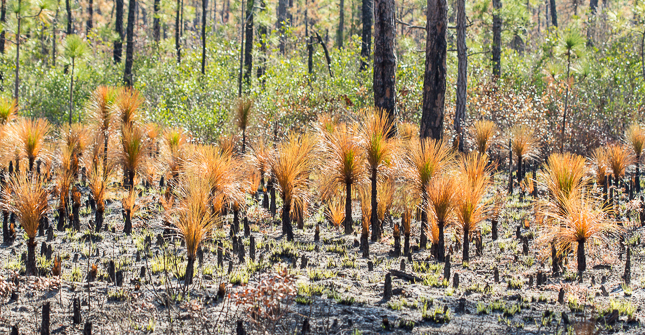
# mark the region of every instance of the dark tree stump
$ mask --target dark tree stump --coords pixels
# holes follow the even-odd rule
[[[308,262],[307,256],[303,255],[301,257],[301,263],[300,268],[303,269],[307,268]]]
[[[50,333],[50,302],[48,301],[43,304],[42,309],[42,320],[40,332],[41,335],[49,335]]]
[[[249,237],[250,235],[250,227],[247,216],[246,218],[245,216],[243,220],[244,230],[244,237]]]
[[[444,268],[444,280],[450,280],[450,266],[451,268],[450,259],[451,255],[446,255],[445,259]]]
[[[459,277],[458,273],[455,273],[453,277],[453,288],[456,289],[459,287]]]
[[[11,327],[11,331],[10,335],[19,335],[18,327],[19,326],[15,325]]]
[[[115,264],[113,260],[110,260],[108,263],[108,278],[113,284],[116,280],[116,275]]]
[[[368,261],[368,271],[370,272],[374,271],[373,270],[374,265],[372,261]]]
[[[217,263],[218,267],[223,268],[223,247],[221,243],[218,243],[217,252]]]
[[[406,270],[406,266],[405,259],[401,259],[400,266],[400,271],[405,272]]]
[[[522,236],[523,248],[523,255],[526,256],[527,256],[529,252],[529,248],[528,237],[524,236],[523,238]]]
[[[492,221],[491,219],[491,230],[492,240],[494,241],[498,239],[498,221],[497,219],[493,219]]]
[[[73,300],[73,324],[81,324],[81,318],[80,299],[77,297],[76,296]]]
[[[631,249],[627,247],[626,252],[626,259],[624,273],[623,277],[625,284],[629,285],[631,280]]]
[[[236,324],[236,335],[245,335],[247,334],[242,320],[238,320]]]
[[[320,238],[320,223],[317,223],[315,229],[314,242],[319,242]],[[308,320],[307,318],[306,320]]]
[[[120,270],[116,272],[115,276],[116,286],[121,287],[123,284],[123,276],[124,278],[123,270]]]
[[[255,261],[256,245],[255,238],[254,236],[250,236],[249,255],[249,257],[251,261]]]
[[[495,267],[494,270],[494,279],[495,283],[499,283],[499,271],[497,267]]]
[[[92,322],[88,321],[86,321],[86,322],[83,329],[83,335],[91,335],[92,333]]]
[[[565,293],[563,288],[561,288],[558,295],[558,303],[563,304],[564,304],[564,295]]]
[[[384,300],[389,300],[392,296],[392,283],[391,274],[389,273],[387,273],[385,277],[384,290]]]

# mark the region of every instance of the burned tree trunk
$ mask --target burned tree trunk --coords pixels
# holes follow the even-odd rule
[[[361,56],[361,71],[368,67],[367,61],[369,58],[371,50],[372,29],[373,13],[373,0],[362,0],[362,15]]]
[[[375,42],[374,61],[374,68],[373,81],[375,106],[386,111],[392,123],[395,115],[395,81],[396,59],[394,52],[395,28],[395,4],[394,0],[375,0],[375,15],[374,38]]]
[[[118,36],[114,42],[113,57],[115,63],[120,63],[122,58],[122,49],[124,37],[123,24],[123,20],[124,0],[115,0],[115,30]]]
[[[126,54],[125,67],[124,72],[124,76],[123,80],[125,85],[129,87],[133,86],[133,80],[132,69],[133,63],[134,41],[134,35],[136,0],[129,0],[128,13],[127,37]]]
[[[446,84],[446,57],[447,45],[446,40],[447,18],[447,7],[446,0],[427,0],[427,28],[426,55],[424,81],[422,113],[420,128],[420,137],[425,138],[430,137],[434,139],[439,139],[442,137],[444,114],[444,107]]]
[[[457,41],[458,63],[458,72],[456,96],[456,108],[454,124],[454,128],[458,137],[458,146],[459,152],[464,152],[463,139],[463,134],[462,123],[465,118],[467,98],[467,71],[468,61],[466,39],[466,25],[465,0],[457,0]]]
[[[492,56],[493,67],[492,72],[494,78],[498,78],[501,74],[501,43],[502,21],[500,13],[502,6],[501,0],[492,0],[493,8],[493,27],[492,25],[493,33]]]
[[[249,86],[251,82],[252,71],[253,65],[253,58],[252,54],[253,50],[254,14],[254,6],[255,0],[249,0],[248,2],[246,14],[245,40],[244,55],[244,81],[247,86]]]

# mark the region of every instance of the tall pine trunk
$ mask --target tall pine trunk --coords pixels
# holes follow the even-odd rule
[[[247,87],[251,84],[251,80],[253,64],[253,59],[252,54],[253,50],[254,14],[255,0],[248,0],[246,15],[245,39],[244,58],[244,81]]]
[[[279,48],[280,48],[280,52],[284,54],[285,50],[285,41],[286,43],[285,32],[286,26],[288,26],[287,17],[287,10],[288,0],[278,0],[278,18],[277,27],[278,33],[280,37]]]
[[[56,65],[57,43],[57,27],[59,11],[60,4],[60,0],[58,0],[56,7],[54,18],[52,24],[52,66],[55,67]],[[2,43],[4,43],[4,31],[2,34],[1,40],[2,38]]]
[[[446,84],[446,49],[447,10],[446,0],[427,0],[427,30],[426,53],[423,96],[422,115],[420,127],[420,137],[425,138],[430,137],[434,139],[440,139],[442,136],[444,116],[444,108]]]
[[[396,58],[394,53],[395,29],[395,0],[375,0],[375,15],[374,38],[375,47],[374,54],[374,64],[373,85],[375,106],[384,110],[388,115],[390,122],[394,121],[396,102],[395,74],[396,68]]]
[[[93,27],[93,0],[88,0],[88,19],[86,25],[86,35],[89,35],[90,32]]]
[[[339,22],[337,36],[337,40],[336,42],[339,49],[343,48],[343,43],[344,35],[343,37],[344,29],[344,0],[340,0],[339,7]]]
[[[257,77],[264,83],[263,77],[265,73],[265,67],[267,48],[266,40],[268,32],[265,24],[259,21],[258,31],[258,35],[260,40],[260,47],[259,60],[257,68]],[[260,13],[266,11],[266,7],[265,0],[260,0]]]
[[[555,0],[550,0],[550,8],[552,23],[553,26],[558,27],[557,17],[556,2]]]
[[[454,124],[454,128],[458,136],[459,146],[458,145],[459,152],[464,152],[463,135],[463,127],[462,123],[465,118],[467,99],[467,74],[468,60],[466,38],[466,25],[465,0],[457,0],[457,40],[458,62],[458,72],[456,96],[456,110]]]
[[[373,0],[362,0],[362,32],[361,39],[362,37],[361,50],[361,70],[367,68],[368,62],[370,55],[371,49],[372,29],[373,13],[374,15],[373,6]]]
[[[18,16],[17,21],[16,46],[15,72],[14,89],[14,98],[17,104],[18,103],[19,97],[19,86],[20,80],[19,76],[20,64],[20,44],[21,26],[22,20],[19,13],[17,15]],[[18,6],[21,6],[21,0],[18,0]]]
[[[123,20],[124,0],[115,0],[115,30],[118,36],[114,43],[113,57],[115,63],[120,63],[122,58],[122,49],[124,37],[123,24]]]
[[[492,56],[493,68],[492,70],[494,79],[498,78],[501,74],[501,43],[502,21],[500,13],[502,8],[501,0],[493,0],[493,33]]]
[[[73,106],[73,97],[74,77],[75,60],[76,59],[72,58],[71,71],[70,79],[69,100],[69,125],[71,126],[72,122]]]
[[[154,0],[154,4],[153,7],[154,11],[153,24],[153,31],[154,41],[158,43],[160,40],[161,31],[159,13],[160,15],[160,0]]]
[[[207,16],[208,0],[202,0],[202,28],[201,32],[202,38],[202,51],[201,72],[203,76],[205,74],[206,60],[206,47],[207,39],[206,32]]]
[[[177,0],[176,7],[175,29],[175,46],[177,58],[177,63],[180,64],[181,62],[181,46],[180,42],[181,32],[181,24],[180,20],[181,6],[181,1]]]
[[[6,23],[6,1],[8,0],[3,0],[1,1],[0,12],[0,23],[3,27]],[[4,57],[5,51],[6,34],[4,28],[0,33],[0,52]],[[4,72],[0,72],[0,82],[4,82]]]
[[[129,0],[128,13],[127,37],[126,54],[125,67],[124,72],[124,76],[123,80],[126,86],[131,87],[133,84],[132,66],[133,66],[134,39],[135,14],[136,0]]]
[[[74,33],[73,29],[73,25],[72,10],[70,0],[66,0],[67,23],[67,34],[70,35]]]

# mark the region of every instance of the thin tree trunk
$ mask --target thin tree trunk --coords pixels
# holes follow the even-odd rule
[[[254,14],[255,0],[249,0],[247,5],[246,18],[245,37],[244,60],[244,81],[247,86],[250,86],[251,82],[253,63],[253,58],[252,54],[253,50],[254,26]]]
[[[177,0],[176,16],[175,25],[175,45],[177,57],[177,63],[180,64],[181,62],[181,53],[180,34],[181,30],[180,21],[180,17],[181,5],[180,0]]]
[[[467,99],[467,73],[468,61],[466,39],[466,25],[465,0],[457,0],[457,39],[458,61],[458,74],[456,96],[456,110],[454,124],[454,128],[457,133],[459,144],[458,146],[459,152],[464,152],[463,135],[462,123],[465,118]]]
[[[160,40],[160,20],[159,16],[160,14],[160,0],[154,0],[154,4],[153,6],[154,10],[153,25],[153,32],[154,40],[157,44]]]
[[[59,11],[60,4],[60,0],[58,0],[56,7],[54,19],[52,23],[52,66],[55,67],[56,65],[57,43],[57,27]],[[1,43],[4,44],[4,32],[3,32],[1,37],[2,41]],[[4,51],[1,52],[4,53]]]
[[[372,24],[374,11],[373,10],[373,0],[362,0],[362,36],[361,47],[361,65],[360,69],[363,70],[367,68],[369,57],[370,59],[372,32]]]
[[[244,35],[246,22],[245,17],[245,12],[244,10],[245,4],[244,0],[242,0],[241,12],[240,15],[241,20],[240,43],[240,53],[239,57],[240,61],[238,77],[238,97],[240,97],[242,93],[242,77],[244,62]]]
[[[206,54],[206,49],[207,39],[206,32],[207,16],[208,0],[202,0],[202,29],[201,33],[202,37],[202,52],[201,71],[202,75],[205,75],[206,59],[207,55]]]
[[[123,24],[123,20],[124,0],[115,0],[115,30],[118,36],[114,42],[114,46],[113,57],[115,63],[120,63],[122,59],[122,54],[124,35]]]
[[[6,0],[2,0],[1,2],[0,11],[0,24],[4,27],[6,24]],[[5,55],[5,48],[6,36],[5,29],[1,29],[3,30],[0,33],[0,54]],[[4,83],[4,72],[0,72],[0,82]],[[3,90],[1,84],[0,86],[0,90]]]
[[[557,17],[556,2],[555,0],[550,0],[550,8],[552,23],[553,26],[558,27]]]
[[[75,60],[73,57],[72,59],[71,74],[70,78],[70,82],[69,103],[69,124],[71,127],[72,122],[73,106],[73,94],[74,76]]]
[[[123,81],[127,87],[132,87],[133,83],[132,67],[133,65],[134,39],[135,14],[136,0],[129,0],[128,13],[127,37],[126,54],[125,67],[124,72],[124,76]]]
[[[565,135],[568,104],[569,87],[570,67],[570,59],[571,55],[569,50],[567,53],[567,74],[566,79],[567,81],[566,86],[567,84],[565,95],[565,102],[563,114],[561,133],[561,140],[560,153],[562,153],[564,149]]]
[[[428,0],[427,17],[427,30],[426,53],[423,96],[422,115],[420,127],[420,137],[425,138],[430,137],[434,139],[440,139],[442,136],[444,116],[444,107],[446,84],[446,50],[447,8],[446,0]]]
[[[346,192],[345,215],[344,226],[345,228],[345,234],[351,234],[353,231],[352,205],[352,185],[353,184],[349,183],[346,186]]]
[[[67,35],[70,35],[74,33],[73,28],[72,10],[70,0],[66,0],[67,23]]]
[[[339,7],[339,22],[337,36],[337,40],[336,42],[339,49],[343,48],[343,42],[344,36],[343,38],[344,28],[344,0],[340,0]]]
[[[305,0],[305,14],[304,12],[305,20],[305,40],[307,44],[307,56],[308,74],[311,75],[313,74],[313,46],[312,39],[309,32],[309,28],[308,7],[308,0]],[[311,81],[311,77],[309,80]]]
[[[20,18],[20,14],[18,14],[17,21],[16,45],[16,50],[15,71],[14,94],[14,98],[17,104],[19,100],[19,80],[20,58],[20,45],[21,23],[22,19]],[[18,6],[21,6],[21,0],[18,1]]]
[[[493,0],[493,42],[492,47],[493,77],[494,79],[498,78],[501,74],[501,43],[502,21],[500,13],[502,8],[501,0]]]
[[[396,110],[396,91],[395,84],[396,58],[394,52],[395,32],[395,0],[375,0],[375,15],[374,38],[375,45],[374,58],[374,64],[373,85],[375,106],[386,111],[390,122],[394,122]]]
[[[93,27],[93,0],[88,0],[88,18],[86,26],[86,35],[89,35],[90,32]]]
[[[380,226],[378,220],[378,213],[377,190],[377,169],[372,167],[371,172],[370,180],[371,184],[371,216],[370,218],[372,229],[371,241],[378,241],[381,237],[381,231]]]
[[[464,262],[468,262],[469,260],[469,231],[467,227],[464,227],[463,242],[463,250],[462,259]]]
[[[259,60],[257,68],[257,76],[264,86],[264,78],[262,78],[265,73],[265,66],[267,49],[266,40],[268,34],[266,25],[259,21],[258,31],[258,35],[260,40],[260,47]],[[266,11],[266,7],[265,0],[260,0],[260,6],[261,4],[260,13],[261,14]]]
[[[420,239],[419,247],[423,249],[427,248],[427,237],[428,219],[427,210],[428,206],[427,195],[427,191],[424,189],[421,196],[421,205],[422,203],[421,215]]]
[[[285,51],[286,36],[285,38],[285,29],[289,24],[287,21],[287,10],[288,0],[278,0],[278,17],[277,28],[280,38],[279,45],[280,51],[283,55]]]

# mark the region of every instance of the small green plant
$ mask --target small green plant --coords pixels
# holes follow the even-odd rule
[[[520,279],[516,278],[512,278],[507,281],[507,285],[509,289],[521,289],[523,286],[523,281]]]
[[[302,305],[309,305],[313,303],[313,299],[309,297],[302,296],[298,296],[295,298],[295,302]]]
[[[576,312],[581,312],[584,310],[584,306],[580,304],[576,296],[572,295],[569,295],[567,300],[567,304],[570,310],[575,313]]]
[[[477,314],[487,314],[491,313],[490,307],[481,302],[478,302],[477,305]]]
[[[615,310],[617,310],[620,316],[626,316],[630,319],[632,319],[636,310],[636,309],[629,300],[624,300],[620,299],[620,300],[611,299],[608,308],[604,309],[599,312],[599,317],[602,317],[611,313]]]
[[[631,287],[627,284],[623,283],[621,286],[623,290],[625,296],[631,296],[633,293],[633,291]]]
[[[441,324],[449,323],[451,319],[451,315],[450,310],[447,306],[442,307],[437,305],[433,311],[429,311],[426,303],[423,307],[421,313],[423,319],[436,323]]]
[[[307,269],[307,274],[310,280],[313,281],[318,281],[336,277],[337,273],[330,270],[313,269],[313,270]]]

